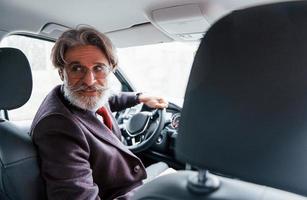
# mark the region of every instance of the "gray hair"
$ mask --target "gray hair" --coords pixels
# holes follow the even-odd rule
[[[77,29],[71,29],[64,32],[58,39],[52,49],[51,58],[53,65],[57,68],[64,68],[66,62],[64,58],[66,52],[70,49],[77,46],[84,45],[92,45],[98,47],[106,57],[111,67],[115,68],[118,63],[117,57],[115,53],[115,49],[111,41],[107,36],[92,28],[86,28],[82,27]]]

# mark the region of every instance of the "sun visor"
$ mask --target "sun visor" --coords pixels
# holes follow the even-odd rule
[[[70,28],[59,24],[53,23],[49,23],[47,24],[41,29],[40,34],[41,35],[51,38],[57,39],[62,33],[69,29]]]
[[[201,11],[201,9],[198,4],[190,4],[186,5],[182,5],[178,6],[159,9],[152,11],[152,22],[162,31],[171,37],[177,40],[198,40],[202,38],[205,32],[209,27],[210,25],[205,18]]]
[[[144,23],[146,24],[142,24],[134,26],[130,28],[106,33],[106,34],[111,40],[116,47],[120,48],[134,46],[153,44],[173,41],[173,39],[169,37],[154,26],[153,25],[149,23]],[[140,37],[141,34],[144,37]]]

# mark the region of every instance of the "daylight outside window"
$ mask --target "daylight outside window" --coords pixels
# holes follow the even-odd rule
[[[120,68],[121,68],[138,91],[147,92],[151,94],[160,95],[168,99],[169,101],[174,102],[182,106],[183,100],[188,79],[195,54],[199,44],[199,42],[172,42],[170,43],[164,43],[151,45],[132,47],[118,49],[119,63]]]
[[[171,42],[173,43],[165,43],[135,47],[119,48],[117,50],[119,61],[119,66],[129,80],[138,91],[145,92],[152,94],[160,95],[177,104],[182,105],[186,87],[195,52],[198,46],[197,42],[189,43]],[[39,39],[17,35],[13,35],[5,38],[0,42],[0,47],[12,47],[17,48],[23,51],[28,59],[32,70],[33,82],[33,87],[32,94],[29,101],[25,105],[20,108],[8,111],[10,120],[17,121],[33,120],[35,114],[39,106],[47,94],[57,85],[62,83],[60,79],[57,71],[53,66],[50,59],[51,49],[55,43]],[[121,89],[120,82],[111,74],[111,86],[113,91],[117,92]]]

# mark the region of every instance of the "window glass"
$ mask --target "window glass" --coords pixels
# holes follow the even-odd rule
[[[184,97],[186,87],[192,64],[199,42],[172,42],[170,43],[165,43],[133,47],[123,48],[118,49],[119,66],[125,73],[134,86],[136,87],[138,91],[164,96],[169,100],[181,105]]]
[[[59,77],[57,70],[53,66],[50,59],[51,51],[54,43],[39,39],[28,37],[16,35],[12,35],[5,38],[0,42],[0,47],[12,47],[20,49],[25,54],[29,61],[32,71],[33,83],[33,87],[32,94],[28,102],[23,106],[17,109],[11,110],[9,112],[9,116],[10,120],[18,121],[21,120],[33,120],[36,112],[41,103],[48,93],[57,85],[62,83]],[[113,74],[110,81],[111,82],[112,88],[115,92],[121,90],[121,84]]]

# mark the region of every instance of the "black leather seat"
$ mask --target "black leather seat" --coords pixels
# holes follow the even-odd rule
[[[307,2],[302,0],[297,2],[287,2],[261,6],[236,11],[226,16],[213,25],[203,39],[195,58],[186,92],[176,147],[176,154],[178,159],[200,169],[199,172],[183,171],[158,178],[146,184],[136,192],[135,199],[234,199],[288,200],[305,199],[301,196],[307,196],[307,158],[306,154],[307,150]],[[231,177],[235,179],[210,174],[206,170]]]
[[[37,159],[37,154],[30,138],[26,131],[20,129],[10,122],[0,117],[0,200],[41,200],[45,199],[45,188],[44,183],[40,176]],[[32,76],[28,60],[23,53],[19,50],[11,48],[0,48],[0,110],[8,110],[18,108],[28,101],[32,90]]]

